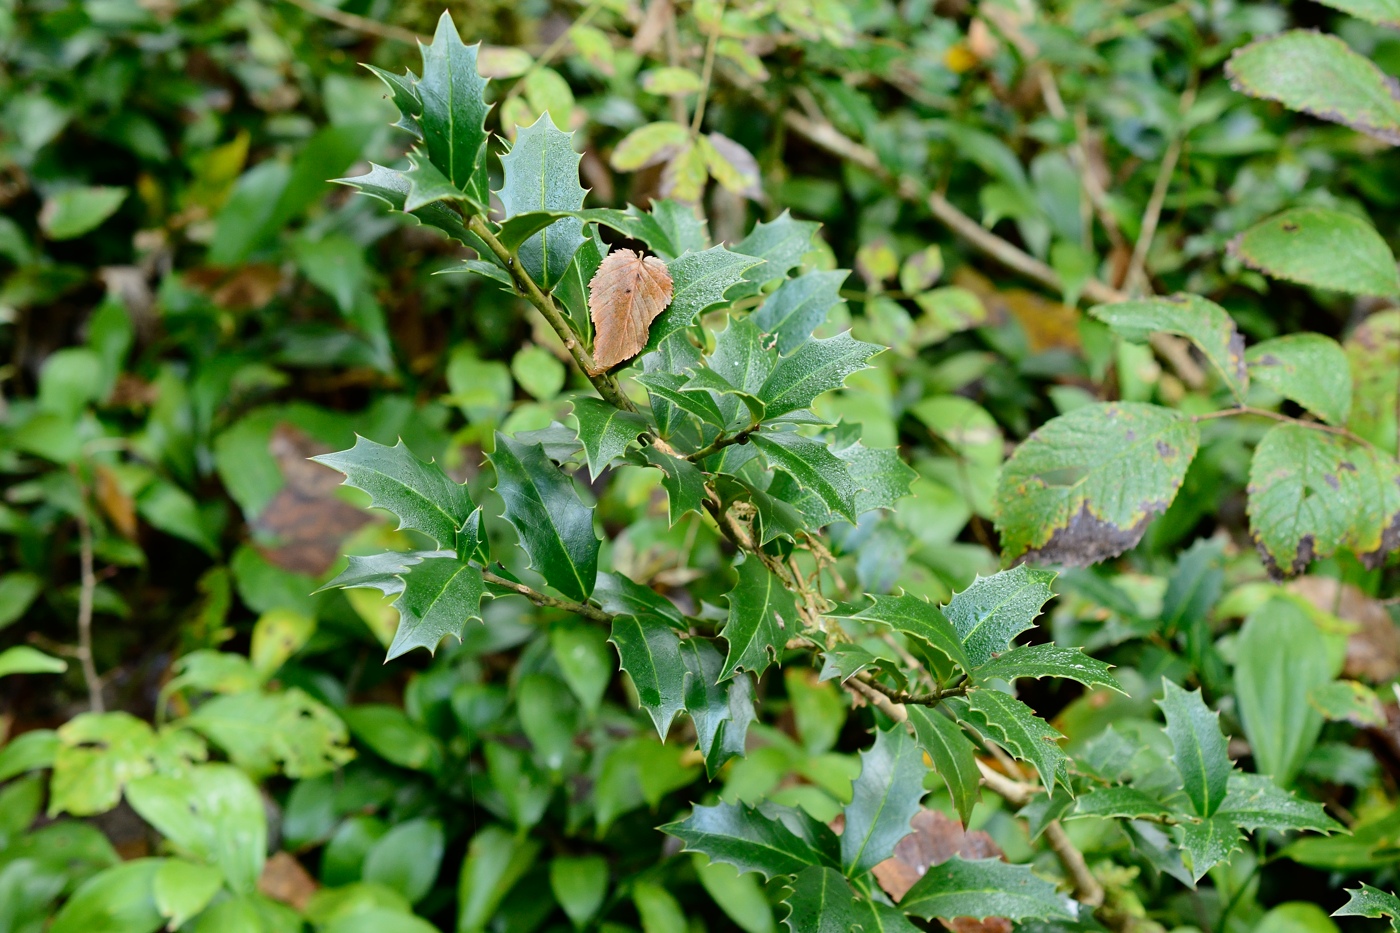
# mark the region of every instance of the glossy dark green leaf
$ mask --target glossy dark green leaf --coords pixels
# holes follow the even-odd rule
[[[708,368],[736,391],[756,398],[777,360],[776,352],[764,344],[763,336],[750,318],[731,318],[727,327],[716,336],[714,353],[707,358]],[[719,398],[718,403],[728,419],[728,427],[742,426],[742,415],[751,415],[748,404],[741,407],[738,395]]]
[[[488,197],[484,158],[487,136],[485,120],[489,107],[483,100],[487,82],[479,74],[477,68],[478,47],[463,44],[449,14],[445,12],[440,18],[431,45],[421,46],[424,67],[416,89],[423,108],[419,120],[427,152],[432,162],[456,188],[472,197],[476,204],[486,206]]]
[[[637,383],[643,384],[654,398],[658,397],[705,423],[722,429],[728,425],[729,419],[720,409],[711,393],[702,388],[689,388],[690,377],[673,373],[648,373],[635,378]]]
[[[958,724],[940,712],[921,706],[911,705],[906,707],[917,745],[931,758],[934,770],[947,786],[955,809],[964,825],[968,824],[973,806],[980,798],[981,778],[971,741]]]
[[[1051,643],[1014,648],[976,669],[973,676],[980,681],[999,679],[1011,682],[1019,678],[1037,678],[1052,677],[1073,680],[1088,687],[1103,686],[1121,693],[1126,693],[1109,671],[1112,666],[1086,655],[1078,648],[1067,648]]]
[[[762,332],[775,337],[777,352],[787,355],[809,340],[813,331],[827,320],[832,308],[841,303],[840,290],[849,274],[846,270],[810,272],[783,282],[764,302],[752,317],[754,323]]]
[[[1323,805],[1302,799],[1294,793],[1280,787],[1266,775],[1234,773],[1229,777],[1227,794],[1217,813],[1218,817],[1250,830],[1267,829],[1280,832],[1301,831],[1328,833],[1345,831],[1343,827],[1327,815]]]
[[[647,614],[659,616],[675,629],[682,632],[688,631],[689,625],[680,611],[673,603],[650,588],[637,583],[620,573],[601,573],[598,577],[594,597],[604,610],[616,614]]]
[[[1214,866],[1224,861],[1234,852],[1242,847],[1244,836],[1238,827],[1228,818],[1220,813],[1197,822],[1184,822],[1175,827],[1180,841],[1182,861],[1194,881],[1198,881]]]
[[[393,101],[400,113],[400,119],[393,125],[411,134],[421,140],[422,132],[418,117],[422,112],[422,103],[417,90],[418,77],[409,69],[401,76],[368,64],[361,65],[377,76],[391,92]]]
[[[475,507],[465,486],[454,482],[435,464],[423,462],[413,455],[401,439],[394,448],[379,444],[359,436],[351,449],[311,458],[345,474],[345,484],[363,490],[371,496],[371,506],[387,510],[399,518],[401,528],[410,528],[424,533],[443,547],[455,546],[457,532]]]
[[[1185,293],[1166,297],[1157,297],[1097,306],[1089,310],[1092,315],[1126,336],[1144,336],[1149,332],[1173,333],[1188,338],[1201,352],[1237,400],[1243,404],[1249,381],[1245,364],[1243,339],[1230,315],[1217,304],[1199,296]]]
[[[902,911],[866,898],[856,899],[850,885],[840,873],[832,868],[813,866],[797,873],[785,902],[789,911],[783,922],[791,933],[850,933],[855,930],[864,933],[918,933],[917,928],[907,919]]]
[[[394,604],[400,615],[399,623],[385,660],[392,660],[417,647],[425,648],[433,655],[444,636],[452,635],[461,641],[469,621],[481,621],[480,604],[485,586],[481,570],[454,557],[433,557],[409,566],[401,575],[405,586]]]
[[[1036,876],[1028,866],[1010,864],[993,858],[970,860],[955,856],[949,860],[930,868],[900,901],[900,910],[926,919],[968,917],[979,919],[994,916],[1016,921],[1027,920],[1074,919],[1066,899],[1057,892],[1054,885]]]
[[[861,753],[861,773],[852,786],[852,800],[843,810],[845,823],[841,836],[841,857],[843,869],[849,877],[858,877],[892,855],[896,843],[912,831],[910,821],[919,810],[925,792],[922,782],[926,769],[922,760],[922,752],[902,726],[897,725],[889,730],[877,732],[873,746]]]
[[[684,253],[666,264],[673,281],[672,301],[668,308],[652,322],[645,352],[654,351],[671,335],[691,325],[702,312],[723,302],[727,291],[741,280],[746,271],[759,263],[758,259],[729,251],[721,245],[699,252]]]
[[[548,113],[544,113],[529,127],[520,128],[509,153],[501,157],[503,184],[498,194],[507,218],[528,212],[541,210],[576,211],[581,210],[586,192],[578,180],[578,167],[581,155],[573,149],[572,135],[559,130]],[[523,267],[542,289],[551,289],[563,279],[575,255],[584,242],[583,221],[575,217],[563,217],[549,224],[519,244],[516,254]]]
[[[727,680],[741,669],[759,676],[781,652],[787,639],[800,633],[799,617],[794,597],[757,557],[750,556],[737,566],[738,579],[736,585],[727,595],[729,609],[727,622],[721,633],[729,647],[720,679]]]
[[[688,512],[704,513],[703,503],[706,495],[704,474],[693,463],[661,452],[651,445],[643,450],[646,462],[662,471],[662,484],[668,496],[669,521],[673,525]]]
[[[420,223],[437,228],[460,241],[469,244],[476,239],[468,232],[460,214],[444,203],[436,201],[411,212],[406,210],[408,197],[412,185],[406,174],[371,162],[369,173],[355,177],[335,179],[334,183],[345,185],[385,202],[395,211],[408,213]]]
[[[617,649],[622,668],[631,678],[642,706],[652,719],[660,736],[664,740],[675,717],[685,707],[687,668],[682,658],[680,639],[671,625],[661,617],[644,612],[617,616],[613,620],[610,640]]]
[[[1077,798],[1074,809],[1066,818],[1087,817],[1130,819],[1152,819],[1170,816],[1172,809],[1146,793],[1126,785],[1119,785],[1096,789]]]
[[[753,229],[735,248],[737,252],[764,260],[762,264],[754,267],[745,273],[745,286],[735,289],[735,297],[740,298],[756,294],[763,283],[784,277],[801,263],[802,258],[812,247],[813,238],[821,226],[815,222],[794,220],[785,209],[777,218],[770,222],[758,222]]]
[[[852,373],[867,368],[867,361],[884,348],[853,339],[847,331],[833,337],[806,341],[789,355],[780,359],[757,393],[766,406],[768,418],[772,418],[793,411],[809,408],[816,397],[827,391],[841,387]]]
[[[1009,650],[1011,642],[1017,635],[1033,626],[1045,603],[1054,595],[1050,586],[1056,575],[1053,571],[1035,570],[1023,565],[985,577],[977,577],[968,588],[955,595],[943,610],[967,654],[968,670],[980,667],[997,655]]]
[[[382,885],[401,894],[409,903],[418,903],[428,894],[437,878],[444,852],[445,842],[443,828],[439,821],[420,817],[397,824],[373,844],[365,856],[361,878],[366,882]]]
[[[1166,730],[1174,749],[1173,760],[1183,780],[1185,793],[1195,813],[1201,817],[1211,817],[1223,803],[1233,765],[1226,752],[1227,744],[1218,722],[1219,714],[1207,708],[1199,690],[1188,692],[1163,678],[1164,697],[1156,702],[1166,717]]]
[[[846,464],[847,471],[857,488],[855,499],[855,510],[858,515],[878,509],[892,509],[897,501],[910,494],[912,485],[919,475],[904,462],[897,448],[869,448],[857,441],[844,446],[833,445],[832,453]]]
[[[926,600],[909,594],[896,596],[870,596],[868,605],[841,605],[832,611],[832,616],[881,623],[895,630],[914,637],[965,671],[971,668],[963,645],[950,621],[941,610]]]
[[[685,705],[695,727],[698,747],[705,759],[707,773],[712,779],[727,761],[744,754],[749,725],[757,719],[752,678],[742,674],[720,682],[724,659],[711,640],[693,637],[682,640],[680,647],[681,659],[686,668]]]
[[[1069,791],[1068,759],[1059,743],[1062,736],[1021,701],[999,691],[985,688],[970,691],[963,702],[950,701],[960,717],[968,721],[1013,756],[1034,766],[1047,793],[1053,797],[1056,782]]]
[[[591,480],[596,480],[603,469],[617,458],[647,430],[645,420],[637,414],[624,411],[600,399],[582,397],[572,400],[573,412],[578,428],[578,437],[583,446]]]
[[[684,851],[701,852],[714,861],[731,864],[741,872],[760,872],[765,878],[797,873],[810,866],[824,865],[827,860],[780,820],[771,818],[744,804],[721,803],[714,806],[696,806],[687,819],[663,825],[661,830],[684,841]]]
[[[820,682],[835,679],[843,683],[852,677],[866,670],[877,668],[881,663],[881,659],[864,648],[850,643],[841,643],[823,652],[823,664],[819,677]]]
[[[763,453],[770,465],[785,472],[801,487],[819,498],[827,510],[844,517],[854,523],[857,517],[855,502],[857,489],[846,463],[834,455],[826,444],[820,441],[790,432],[769,433],[750,435],[750,443]]]
[[[439,204],[450,208],[453,203],[466,201],[466,197],[420,149],[416,148],[408,153],[409,169],[403,173],[408,185],[404,209],[410,213],[416,213],[431,204]]]
[[[1393,894],[1362,883],[1359,889],[1346,889],[1349,895],[1349,899],[1346,904],[1334,911],[1333,916],[1358,916],[1372,918],[1388,917],[1393,930],[1400,932],[1400,899]]]
[[[531,566],[540,573],[551,586],[573,599],[584,600],[592,593],[596,579],[599,541],[593,526],[593,509],[583,503],[572,481],[547,458],[539,445],[524,445],[497,432],[495,451],[488,456],[497,474],[496,490],[505,503],[504,517],[516,528],[522,546],[531,557]]]

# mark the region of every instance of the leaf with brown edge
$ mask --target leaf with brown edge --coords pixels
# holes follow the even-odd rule
[[[672,298],[672,279],[665,264],[656,257],[643,255],[628,249],[617,249],[604,258],[590,282],[589,310],[595,329],[594,356],[597,370],[604,371],[635,357],[646,345],[651,322],[669,306]]]

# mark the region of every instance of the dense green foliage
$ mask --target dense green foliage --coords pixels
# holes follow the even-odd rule
[[[0,371],[0,690],[0,931],[612,931],[1062,930],[1330,931],[1385,915],[1400,930],[1399,692],[1400,399],[1400,6],[1381,0],[1284,5],[601,0],[583,6],[473,3],[436,18],[414,6],[52,0],[5,10],[0,332],[12,362]],[[605,368],[594,353],[622,327],[637,357]],[[637,323],[634,290],[665,298]]]

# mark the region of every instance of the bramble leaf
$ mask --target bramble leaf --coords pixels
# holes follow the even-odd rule
[[[1111,666],[1087,655],[1080,648],[1067,648],[1051,643],[1017,647],[978,667],[973,673],[976,680],[981,681],[997,678],[1010,682],[1020,678],[1035,678],[1052,677],[1073,680],[1089,687],[1104,686],[1121,693],[1126,693],[1110,673]]]
[[[889,730],[877,731],[873,746],[860,753],[861,773],[852,786],[852,800],[844,808],[845,825],[841,835],[841,857],[843,869],[849,877],[858,877],[892,855],[896,843],[911,832],[910,821],[920,808],[920,802],[925,794],[922,782],[926,772],[921,752],[902,725],[897,724]]]
[[[1166,732],[1172,743],[1174,751],[1173,761],[1183,780],[1184,790],[1195,814],[1203,818],[1212,816],[1222,806],[1233,764],[1226,753],[1227,744],[1218,722],[1219,714],[1207,708],[1198,689],[1189,693],[1163,677],[1164,697],[1156,702],[1166,717]]]
[[[384,509],[399,517],[399,528],[409,528],[422,532],[447,549],[455,546],[457,532],[475,507],[465,486],[454,482],[435,464],[418,460],[401,440],[392,448],[361,437],[357,437],[355,445],[348,450],[317,456],[312,459],[345,474],[344,484],[363,490],[371,496],[371,506]]]
[[[1305,333],[1287,335],[1252,346],[1246,355],[1251,375],[1274,392],[1296,402],[1334,425],[1343,425],[1347,420],[1352,401],[1353,387],[1349,362],[1345,353],[1337,342],[1320,334]]]
[[[1305,207],[1289,210],[1258,223],[1232,240],[1229,251],[1247,264],[1271,276],[1317,288],[1363,295],[1388,296],[1400,294],[1400,272],[1389,246],[1371,224],[1353,214],[1327,208]],[[1335,37],[1314,35],[1308,41],[1342,44]],[[1400,119],[1400,95],[1392,88],[1394,112]],[[1375,68],[1363,59],[1365,67]],[[1400,143],[1399,134],[1393,142]]]
[[[514,526],[535,570],[551,585],[572,599],[586,600],[593,590],[597,573],[599,541],[593,526],[593,509],[582,502],[572,480],[558,469],[546,456],[541,446],[522,444],[497,432],[495,451],[488,456],[497,474],[496,490],[505,503],[504,518]]]
[[[1190,339],[1207,359],[1238,401],[1243,402],[1248,386],[1248,374],[1245,367],[1243,339],[1229,313],[1213,302],[1193,294],[1178,294],[1173,296],[1128,301],[1090,308],[1090,314],[1125,336],[1136,337],[1151,332],[1172,333]]]
[[[968,917],[976,918],[1003,917],[1013,921],[1041,919],[1073,919],[1064,897],[1057,892],[1054,885],[1036,876],[1027,865],[1010,864],[994,858],[971,860],[955,857],[930,868],[900,900],[900,910],[926,919]]]
[[[966,826],[973,807],[980,798],[981,777],[976,763],[975,750],[970,739],[956,722],[939,712],[922,706],[908,705],[906,709],[914,731],[916,743],[930,756],[935,771],[947,786],[955,809]]]
[[[650,326],[672,301],[673,282],[665,264],[658,257],[641,254],[628,249],[618,249],[602,259],[588,285],[588,310],[594,333],[595,365],[604,371],[633,358],[647,346]]]
[[[453,557],[426,558],[408,566],[401,574],[405,586],[393,605],[399,612],[400,620],[385,661],[401,656],[416,647],[424,647],[433,655],[443,637],[450,634],[461,640],[466,626],[473,619],[481,621],[480,602],[484,589],[483,573],[477,568]]]
[[[1350,15],[1373,23],[1400,29],[1400,0],[1320,0],[1327,5]]]
[[[884,349],[876,345],[857,341],[847,331],[830,338],[813,340],[803,343],[790,355],[779,360],[757,394],[765,404],[768,418],[810,407],[815,398],[827,391],[841,387],[851,374],[867,367],[867,360]]]
[[[1009,648],[1014,637],[1033,626],[1044,605],[1054,594],[1050,586],[1056,575],[1053,571],[1035,570],[1023,565],[985,577],[977,577],[968,588],[954,595],[944,611],[967,655],[967,670],[978,668]]]
[[[720,803],[714,806],[696,806],[686,819],[664,825],[659,829],[684,841],[684,851],[699,852],[716,861],[733,865],[741,872],[759,872],[766,880],[778,875],[795,874],[810,866],[826,864],[828,860],[784,823],[743,804]]]
[[[645,421],[640,415],[622,410],[604,401],[590,397],[580,397],[572,400],[573,414],[578,427],[578,437],[583,446],[591,480],[596,480],[605,467],[623,454],[647,429]]]
[[[1120,402],[1085,406],[1051,420],[1028,437],[1004,465],[995,495],[1004,559],[1084,566],[1119,555],[1137,544],[1151,519],[1166,510],[1175,497],[1198,447],[1199,433],[1195,424],[1177,411],[1142,403]]]
[[[799,633],[799,617],[794,597],[756,556],[749,556],[737,566],[738,580],[735,586],[727,595],[729,608],[728,619],[721,633],[729,647],[720,680],[726,680],[742,669],[759,676],[781,652],[788,638]]]
[[[531,126],[518,129],[516,139],[509,152],[500,158],[504,181],[498,193],[506,218],[533,211],[576,211],[581,209],[587,191],[578,182],[578,166],[582,156],[573,149],[572,135],[557,128],[549,114],[545,112]],[[578,249],[584,242],[583,221],[575,217],[563,217],[550,223],[516,246],[516,254],[524,269],[542,289],[549,290],[562,280]]]
[[[646,612],[618,615],[613,620],[610,640],[617,650],[622,668],[630,675],[642,705],[652,719],[660,736],[664,740],[675,717],[685,706],[686,668],[678,635],[666,619]]]

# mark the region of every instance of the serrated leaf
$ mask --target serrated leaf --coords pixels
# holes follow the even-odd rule
[[[369,172],[363,175],[347,178],[334,179],[334,183],[352,187],[364,194],[374,197],[386,203],[395,211],[409,213],[420,223],[435,227],[462,242],[472,245],[477,240],[467,230],[460,214],[442,202],[434,202],[411,212],[407,211],[407,201],[412,185],[406,174],[371,162]]]
[[[1350,213],[1319,207],[1306,207],[1289,210],[1256,224],[1230,242],[1230,252],[1248,265],[1273,277],[1317,288],[1363,295],[1389,296],[1400,294],[1400,276],[1395,257],[1383,238],[1368,222]],[[1400,115],[1400,101],[1395,107]]]
[[[1364,57],[1351,50],[1340,38],[1313,31],[1295,30],[1257,41],[1236,50],[1225,66],[1233,88],[1248,95],[1279,101],[1288,108],[1342,124],[1393,145],[1400,144],[1400,89],[1395,81]]]
[[[399,611],[400,620],[385,661],[399,657],[416,647],[424,647],[433,655],[444,636],[451,634],[461,640],[467,624],[473,620],[481,621],[480,602],[484,589],[484,581],[480,569],[457,560],[455,556],[426,558],[407,567],[401,574],[405,586],[393,606]]]
[[[1040,718],[1025,704],[1007,694],[986,688],[970,690],[962,703],[951,706],[960,715],[1013,756],[1034,766],[1048,795],[1053,797],[1056,782],[1072,793],[1068,775],[1068,759],[1059,744],[1061,734]]]
[[[915,740],[932,761],[934,770],[947,786],[955,809],[964,825],[968,824],[973,807],[980,798],[981,779],[972,742],[956,722],[939,712],[922,706],[911,705],[906,707],[910,722],[914,728]]]
[[[750,443],[762,452],[770,465],[788,474],[799,486],[820,498],[826,509],[842,516],[854,523],[857,517],[856,506],[857,489],[846,464],[832,453],[825,443],[793,433],[750,434]]]
[[[1313,688],[1308,693],[1308,702],[1329,721],[1347,721],[1359,726],[1376,728],[1383,727],[1386,721],[1384,710],[1377,695],[1370,687],[1353,680],[1339,680]]]
[[[1327,5],[1350,15],[1379,25],[1400,28],[1400,0],[1320,0]]]
[[[372,507],[385,509],[399,518],[399,528],[411,528],[427,535],[444,548],[455,546],[457,531],[475,507],[465,486],[454,482],[435,464],[418,460],[401,440],[392,448],[361,437],[357,437],[355,445],[347,450],[311,458],[345,474],[345,484],[369,493]]]
[[[533,211],[579,211],[587,193],[578,180],[578,168],[582,155],[573,149],[572,134],[557,129],[549,113],[544,113],[531,126],[518,129],[516,139],[509,152],[500,158],[504,180],[498,193],[506,218]],[[584,242],[583,221],[576,217],[561,217],[519,244],[516,255],[526,271],[542,289],[549,290],[562,280],[576,252]]]
[[[1211,364],[1236,399],[1242,403],[1248,388],[1248,375],[1245,365],[1243,339],[1230,315],[1217,304],[1199,296],[1185,293],[1172,296],[1129,301],[1093,307],[1089,313],[1125,336],[1134,337],[1151,332],[1171,333],[1190,339]]]
[[[757,394],[765,404],[769,418],[810,407],[814,399],[825,392],[842,386],[851,374],[867,367],[867,361],[885,348],[853,339],[848,331],[829,338],[806,341],[790,355],[779,360]]]
[[[617,649],[622,668],[631,678],[643,707],[652,719],[660,737],[664,741],[674,718],[685,707],[686,666],[682,660],[680,640],[675,630],[665,618],[645,612],[617,616],[613,620],[610,640]]]
[[[397,75],[368,64],[361,65],[378,77],[390,91],[395,105],[400,113],[400,119],[392,125],[403,130],[422,140],[422,130],[417,116],[422,112],[422,103],[417,90],[418,77],[409,69],[402,75]]]
[[[996,678],[1011,682],[1019,678],[1037,678],[1052,677],[1073,680],[1088,687],[1103,686],[1127,695],[1110,672],[1111,665],[1088,656],[1079,648],[1069,648],[1050,643],[1016,647],[974,670],[974,680],[983,681]]]
[[[414,149],[407,155],[411,168],[403,174],[408,186],[404,209],[410,213],[414,213],[431,204],[447,207],[442,202],[454,202],[466,200],[465,195],[418,149]]]
[[[726,762],[745,753],[745,745],[749,725],[756,720],[753,680],[744,674],[724,682],[720,681],[724,658],[711,641],[703,638],[691,637],[681,641],[681,659],[686,668],[685,707],[695,727],[698,748],[705,758],[707,774],[712,780]]]
[[[755,523],[760,546],[764,546],[780,537],[785,537],[795,543],[801,534],[809,528],[803,514],[790,503],[763,490],[744,484],[744,490],[755,510]],[[730,447],[721,453],[728,453],[736,448]]]
[[[762,335],[756,325],[749,318],[731,318],[727,327],[716,336],[714,353],[707,358],[708,371],[725,381],[734,391],[719,396],[715,401],[727,419],[726,427],[731,430],[744,426],[753,417],[752,406],[746,398],[742,407],[737,392],[756,398],[776,363],[777,355],[772,349],[764,346]],[[767,413],[765,404],[763,414]]]
[[[346,569],[320,588],[317,592],[333,588],[374,588],[386,596],[403,592],[403,581],[401,577],[411,566],[431,557],[436,558],[455,556],[453,551],[442,550],[438,551],[385,552],[367,556],[348,555]]]
[[[715,246],[700,252],[688,252],[666,263],[674,285],[671,305],[652,322],[645,351],[654,351],[671,335],[693,324],[699,314],[723,302],[727,291],[741,280],[748,269],[759,263],[758,259],[729,251],[722,246]]]
[[[897,448],[869,448],[857,441],[843,447],[833,447],[834,455],[846,464],[852,482],[856,485],[855,510],[858,515],[878,509],[892,509],[898,500],[910,494],[912,483],[918,479],[918,474],[903,461]]]
[[[868,606],[842,605],[831,611],[834,618],[845,618],[881,623],[895,630],[916,638],[963,670],[970,670],[970,663],[963,644],[951,622],[941,610],[926,600],[911,594],[896,595],[872,595]]]
[[[852,800],[844,808],[844,828],[841,835],[841,856],[843,869],[848,877],[858,877],[892,855],[896,843],[911,832],[910,821],[920,808],[920,802],[925,794],[922,782],[926,770],[920,750],[903,727],[897,724],[889,730],[877,731],[873,746],[860,753],[861,773],[852,786]]]
[[[673,525],[688,512],[704,513],[703,503],[705,496],[705,476],[693,463],[660,452],[653,447],[649,446],[642,450],[647,462],[662,471],[662,484],[667,493],[669,523]]]
[[[1219,714],[1207,708],[1199,690],[1188,692],[1163,678],[1164,697],[1156,702],[1166,717],[1166,732],[1174,748],[1173,761],[1182,778],[1186,795],[1197,815],[1204,818],[1212,816],[1222,806],[1233,765],[1226,752],[1227,744],[1218,722]]]
[[[488,456],[497,474],[496,490],[505,503],[504,518],[514,526],[535,570],[552,586],[572,599],[585,601],[594,589],[600,541],[593,528],[593,509],[582,502],[572,480],[558,469],[546,456],[540,445],[525,445],[497,432],[495,451]]]
[[[1216,816],[1250,830],[1267,829],[1281,832],[1304,831],[1327,833],[1345,831],[1344,827],[1329,817],[1321,804],[1301,799],[1292,792],[1282,789],[1266,775],[1237,773],[1230,775],[1227,795]]]
[[[826,321],[832,308],[841,303],[840,290],[849,274],[847,270],[810,272],[783,282],[763,303],[753,315],[752,320],[762,331],[775,337],[778,352],[784,356],[807,342],[815,329]]]
[[[423,62],[423,72],[416,89],[423,108],[419,120],[428,156],[441,173],[457,188],[482,206],[487,204],[487,180],[483,157],[487,138],[485,119],[489,109],[484,97],[487,82],[479,74],[477,68],[478,45],[468,46],[463,44],[449,14],[445,11],[438,21],[432,44],[420,46]]]
[[[690,380],[688,376],[672,373],[649,373],[636,377],[635,381],[646,387],[652,397],[658,397],[705,423],[724,429],[730,421],[721,410],[710,392],[704,389],[687,387]]]
[[[1137,544],[1151,519],[1169,508],[1197,451],[1199,433],[1195,424],[1180,412],[1144,403],[1119,402],[1085,406],[1049,421],[1021,444],[1003,467],[995,498],[1004,559],[1085,566],[1119,555]]]
[[[563,277],[554,289],[553,296],[566,310],[576,333],[584,337],[588,346],[592,344],[592,325],[588,305],[589,291],[588,286],[608,252],[608,245],[602,241],[595,225],[575,255]]]
[[[847,643],[840,643],[823,651],[823,664],[819,676],[819,682],[837,679],[843,683],[862,671],[878,667],[883,662],[880,658],[858,645]]]
[[[578,437],[583,446],[591,480],[595,481],[606,466],[622,455],[647,429],[645,420],[637,414],[624,411],[604,401],[590,397],[572,399],[573,413],[578,429]]]
[[[648,345],[649,328],[673,300],[673,282],[665,264],[658,257],[643,255],[627,249],[620,249],[610,253],[602,260],[589,284],[588,309],[594,332],[595,365],[601,370],[606,370],[633,358]]]
[[[1240,829],[1223,814],[1216,815],[1195,823],[1188,822],[1179,824],[1176,829],[1180,840],[1182,861],[1194,881],[1198,881],[1214,866],[1224,861],[1235,851],[1241,848],[1244,838]]]
[[[490,562],[490,546],[486,531],[484,509],[478,506],[458,530],[456,545],[456,556],[463,561],[476,561],[484,565]]]
[[[994,858],[970,860],[955,856],[941,864],[930,867],[924,875],[900,900],[900,910],[926,919],[968,917],[976,918],[1003,917],[1013,921],[1058,919],[1073,920],[1073,915],[1053,884],[1036,876],[1028,866],[1010,864]]]
[[[679,609],[671,602],[648,587],[637,583],[620,573],[599,573],[594,598],[605,611],[615,614],[645,614],[659,616],[678,631],[688,631],[689,626]]]
[[[788,638],[800,633],[799,617],[794,597],[756,556],[749,556],[737,566],[738,580],[735,586],[727,595],[729,610],[727,622],[721,633],[729,647],[720,680],[726,680],[742,669],[759,676],[781,652]]]
[[[1302,333],[1275,338],[1252,346],[1246,355],[1250,373],[1256,380],[1282,396],[1296,402],[1335,426],[1345,424],[1351,407],[1353,390],[1351,370],[1346,354],[1337,342],[1320,334]]]
[[[996,655],[1008,650],[1011,642],[1017,635],[1033,626],[1044,605],[1054,594],[1050,586],[1056,575],[1053,571],[1035,570],[1023,565],[985,577],[977,577],[968,588],[954,595],[944,611],[967,655],[967,671],[984,665]]]
[[[1129,786],[1120,785],[1096,789],[1076,798],[1074,810],[1065,818],[1090,817],[1124,819],[1156,819],[1172,815],[1173,810],[1147,793]]]
[[[1361,321],[1344,342],[1354,379],[1353,406],[1348,427],[1354,433],[1376,445],[1380,451],[1394,454],[1397,449],[1397,410],[1400,404],[1400,307],[1373,313]]]
[[[850,933],[855,930],[864,933],[918,933],[918,929],[909,922],[902,911],[869,899],[856,899],[850,885],[840,873],[832,868],[813,866],[802,870],[793,881],[785,901],[790,911],[783,921],[790,933]]]
[[[734,288],[734,297],[740,298],[758,294],[763,283],[782,278],[800,265],[802,258],[812,247],[813,238],[821,227],[817,222],[793,220],[789,211],[785,210],[771,222],[758,222],[754,228],[736,247],[737,252],[764,260],[744,274],[745,285]]]
[[[1362,882],[1360,889],[1345,889],[1350,896],[1348,902],[1334,912],[1332,916],[1358,916],[1372,918],[1390,917],[1392,929],[1400,933],[1400,898]]]
[[[704,853],[710,860],[733,865],[741,872],[759,872],[766,880],[778,875],[795,874],[810,866],[822,865],[828,860],[781,821],[773,819],[746,805],[721,803],[714,806],[695,806],[689,818],[661,826],[660,830],[684,841],[684,851]]]

